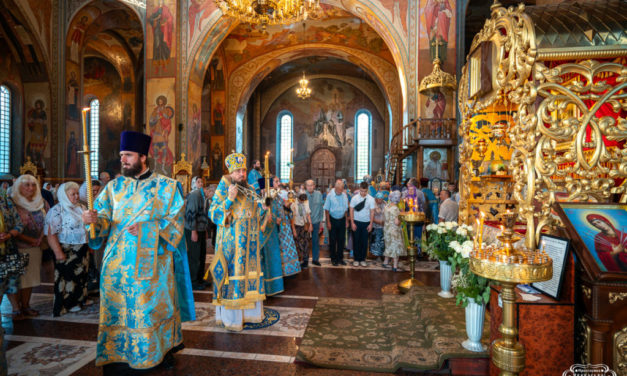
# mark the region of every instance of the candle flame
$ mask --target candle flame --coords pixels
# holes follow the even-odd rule
[[[90,111],[90,107],[84,107],[82,110],[82,112],[88,112]]]

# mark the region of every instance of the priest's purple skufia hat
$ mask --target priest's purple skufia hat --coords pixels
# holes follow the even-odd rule
[[[151,138],[150,136],[140,132],[130,131],[123,131],[121,134],[121,138],[120,151],[125,151],[136,152],[141,154],[148,155],[150,147],[151,142]]]

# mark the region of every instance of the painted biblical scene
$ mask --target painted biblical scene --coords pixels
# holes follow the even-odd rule
[[[314,25],[308,25],[304,29],[302,23],[296,23],[285,26],[272,26],[267,28],[267,32],[263,32],[260,28],[249,24],[240,24],[228,37],[223,43],[228,66],[233,69],[255,57],[271,51],[303,43],[326,43],[364,50],[379,56],[393,63],[393,58],[383,39],[366,23],[346,12],[336,8],[332,8],[331,13]]]
[[[210,15],[218,8],[214,0],[187,0],[188,10],[188,46],[192,46],[201,36],[201,32],[206,25],[208,24]]]
[[[327,149],[333,153],[335,162],[333,168],[336,177],[354,179],[355,127],[357,114],[364,112],[370,116],[371,126],[370,148],[373,162],[370,171],[378,171],[384,154],[384,122],[377,108],[366,94],[346,82],[332,79],[311,79],[312,96],[304,101],[298,98],[293,87],[284,92],[270,107],[262,122],[262,131],[261,138],[262,150],[270,150],[274,156],[279,154],[277,147],[277,128],[283,116],[288,113],[293,125],[293,142],[294,180],[303,181],[311,177],[312,163],[311,156],[320,149]],[[321,168],[316,164],[315,169]]]
[[[599,207],[582,205],[577,207],[564,205],[563,209],[574,229],[576,229],[579,235],[594,258],[601,271],[612,272],[627,272],[627,206],[607,207]]]

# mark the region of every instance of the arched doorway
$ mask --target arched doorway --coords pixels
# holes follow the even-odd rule
[[[318,187],[327,187],[335,181],[336,167],[336,158],[334,153],[329,148],[319,148],[312,154],[310,166],[311,175]]]

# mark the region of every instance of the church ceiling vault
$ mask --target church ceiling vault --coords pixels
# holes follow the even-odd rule
[[[33,82],[46,80],[48,76],[49,58],[45,53],[40,40],[26,20],[20,9],[7,3],[0,4],[0,35],[6,42],[10,48],[14,57],[18,63],[18,67],[24,82]]]
[[[383,61],[390,63],[394,68],[393,74],[398,83],[393,84],[399,87],[401,111],[407,109],[407,73],[409,64],[408,49],[408,28],[407,22],[409,5],[401,2],[384,0],[324,0],[322,6],[332,15],[330,20],[315,20],[307,21],[307,35],[311,34],[314,38],[319,38],[320,45],[333,45],[333,38],[344,38],[355,41],[355,35],[361,35],[355,43],[355,50],[360,50],[365,54],[384,56]],[[217,49],[222,47],[226,54],[225,75],[229,75],[234,71],[228,62],[230,58],[237,67],[255,56],[243,56],[249,41],[231,35],[247,36],[244,34],[235,34],[250,26],[237,24],[229,18],[222,16],[220,11],[203,1],[190,1],[188,7],[184,11],[183,17],[187,17],[191,25],[182,32],[187,36],[186,57],[181,57],[181,91],[190,94],[190,81],[195,81],[195,85],[202,85],[203,78]],[[302,23],[297,23],[276,34],[277,39],[267,40],[260,37],[254,43],[276,46],[280,48],[298,46],[303,49],[302,36]],[[351,32],[346,35],[337,36],[325,29],[325,25],[339,21],[347,21],[343,27]],[[186,111],[188,101],[192,101],[188,94],[187,98],[181,98],[182,118],[188,118]],[[345,48],[345,41],[336,41],[338,48]],[[260,53],[273,52],[268,48],[258,48]],[[245,40],[246,47],[241,46]],[[318,43],[307,43],[312,46]],[[251,33],[255,32],[251,27]]]
[[[293,60],[307,56],[331,56],[344,59],[367,69],[376,82],[380,83],[383,92],[392,109],[393,118],[392,125],[400,124],[401,95],[396,68],[393,64],[382,58],[364,51],[336,45],[311,44],[307,45],[289,47],[279,50],[271,51],[247,62],[234,71],[229,75],[227,91],[227,109],[226,114],[227,124],[237,124],[237,128],[241,127],[241,122],[245,105],[256,87],[268,74],[281,65]],[[230,131],[227,135],[227,144],[230,148],[235,146],[236,132]]]

